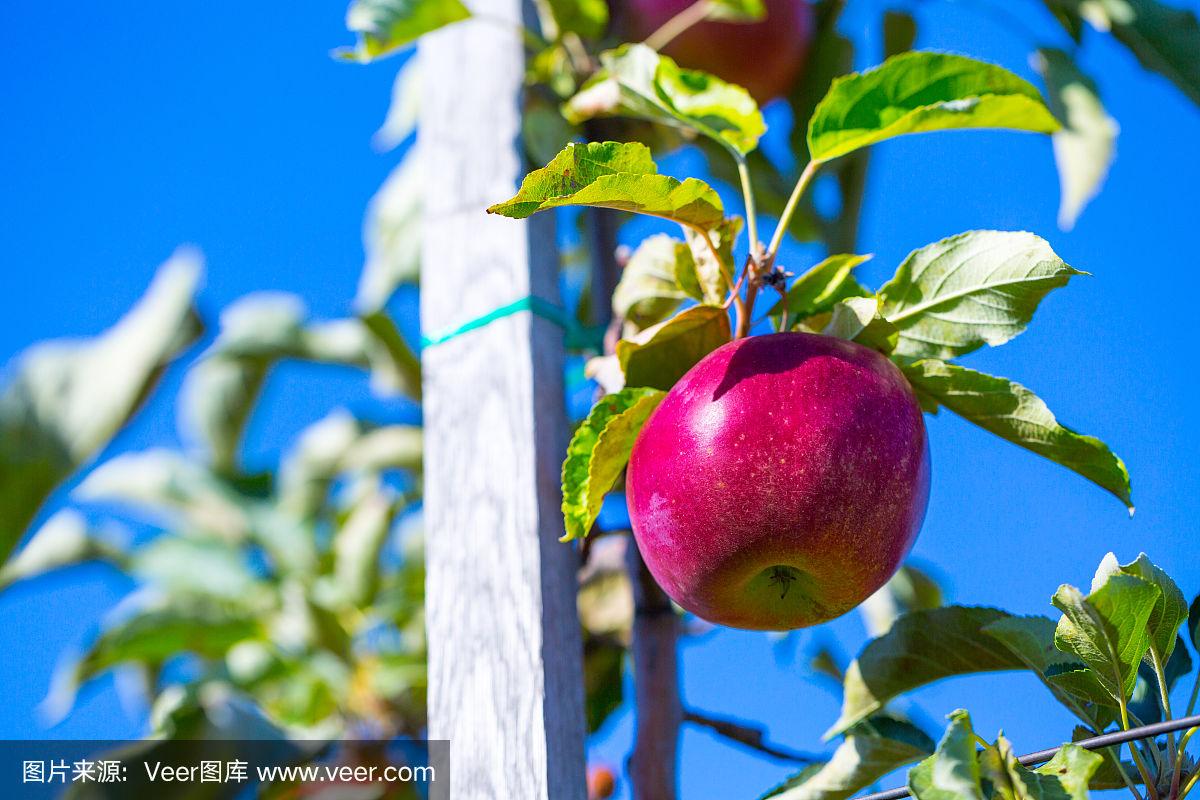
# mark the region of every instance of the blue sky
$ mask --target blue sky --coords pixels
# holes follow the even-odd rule
[[[279,290],[299,293],[319,318],[346,314],[361,264],[361,211],[397,158],[372,151],[369,138],[384,116],[396,61],[363,68],[332,62],[327,50],[346,41],[340,5],[209,4],[201,11],[168,3],[78,4],[48,25],[44,10],[32,4],[0,5],[0,331],[0,361],[43,337],[92,334],[111,323],[141,293],[156,266],[182,241],[200,245],[209,260],[202,307],[208,317],[247,291]],[[1127,51],[1092,34],[1080,56],[1121,126],[1118,157],[1103,192],[1069,234],[1056,229],[1057,183],[1048,139],[1000,132],[915,136],[876,147],[859,249],[877,254],[863,276],[877,286],[911,248],[972,228],[1027,229],[1043,234],[1070,264],[1093,273],[1047,299],[1028,332],[1003,348],[971,354],[965,364],[1019,380],[1034,390],[1073,428],[1102,437],[1126,460],[1133,477],[1137,516],[1082,479],[951,417],[930,419],[935,480],[929,514],[913,556],[943,576],[955,601],[1042,613],[1059,582],[1083,585],[1108,549],[1127,560],[1143,550],[1175,576],[1189,598],[1200,590],[1200,563],[1194,556],[1200,429],[1195,398],[1200,370],[1190,289],[1196,271],[1200,112],[1166,81],[1141,71]],[[40,724],[35,708],[62,653],[78,646],[129,586],[100,569],[81,568],[0,595],[1,737],[112,737],[142,733],[145,721],[107,679],[84,692],[75,713],[52,730]],[[837,701],[796,663],[782,662],[762,635],[721,631],[684,646],[683,684],[688,702],[704,710],[765,721],[774,740],[802,749],[820,748],[819,735],[835,717]],[[1023,751],[1049,746],[1069,734],[1070,723],[1028,676],[1004,675],[950,681],[916,695],[922,714],[932,720],[965,705],[985,734],[1003,728]],[[389,419],[407,412],[368,398],[364,379],[338,370],[290,367],[277,374],[251,433],[251,456],[270,460],[295,431],[339,404]],[[1002,64],[1030,77],[1027,34],[964,2],[918,2],[919,47],[955,50]],[[691,730],[683,739],[682,788],[685,797],[753,797],[789,770]],[[175,368],[157,398],[112,450],[178,442],[172,399],[183,371]],[[862,66],[878,51],[876,0],[852,0],[842,27],[859,40]],[[631,716],[623,711],[592,744],[595,756],[620,764],[631,737]],[[801,639],[839,641],[848,656],[862,641],[861,623],[852,615]],[[1052,45],[1065,40],[1034,0],[1006,4]],[[415,330],[415,305],[407,295],[393,305],[411,335]],[[804,267],[817,254],[795,246],[783,254],[787,267]],[[696,162],[682,157],[667,166],[684,169]]]

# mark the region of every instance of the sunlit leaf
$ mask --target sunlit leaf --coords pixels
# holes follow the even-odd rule
[[[1063,612],[1055,634],[1055,644],[1063,651],[1074,655],[1087,665],[1107,692],[1116,700],[1127,697],[1134,687],[1138,665],[1149,647],[1150,639],[1146,625],[1161,594],[1156,586],[1137,577],[1119,573],[1108,576],[1103,583],[1085,597],[1077,588],[1063,584],[1053,596],[1053,604]]]
[[[770,310],[770,316],[780,316],[785,307],[791,321],[798,321],[808,317],[829,312],[837,302],[852,297],[869,294],[853,277],[854,270],[872,257],[867,255],[838,254],[829,256],[796,278],[788,289],[785,298],[781,298]]]
[[[830,320],[822,332],[825,335],[856,342],[877,350],[885,354],[891,353],[896,346],[900,335],[897,327],[881,316],[879,299],[872,297],[853,297],[838,302],[833,306]]]
[[[1031,84],[1001,67],[961,56],[942,53],[913,51],[890,58],[877,68],[836,79],[809,122],[808,147],[813,161],[827,161],[889,138],[907,134],[965,128],[999,128],[1042,133],[1054,133],[1060,126]]]
[[[420,37],[444,26],[468,18],[471,12],[458,0],[353,0],[347,11],[345,23],[348,30],[358,35],[358,40],[354,48],[343,48],[335,51],[335,57],[365,63],[393,54],[416,41]]]
[[[664,396],[663,392],[648,388],[628,388],[601,398],[572,437],[562,469],[562,506],[565,528],[564,540],[582,538],[588,534],[599,512],[604,495],[611,489],[625,467],[637,435],[648,417]]]
[[[1165,665],[1175,646],[1179,629],[1188,617],[1188,608],[1186,600],[1177,585],[1166,572],[1154,564],[1145,553],[1140,553],[1135,560],[1127,564],[1120,564],[1115,555],[1110,552],[1102,560],[1093,579],[1092,590],[1099,589],[1112,575],[1121,574],[1135,576],[1159,588],[1159,596],[1146,623],[1147,631],[1150,637],[1150,646]]]
[[[683,182],[658,173],[648,148],[638,143],[590,142],[570,144],[545,167],[529,173],[523,181],[517,195],[510,200],[491,206],[488,212],[519,219],[525,218],[539,211],[566,206],[591,206],[623,210],[665,218],[705,231],[722,224],[724,211],[717,193],[701,181],[690,177]]]
[[[766,128],[756,103],[746,90],[707,73],[681,68],[671,59],[642,44],[627,44],[601,54],[602,70],[581,89],[565,106],[564,112],[569,121],[578,122],[600,116],[627,116],[691,130],[715,140],[740,158],[755,149]]]
[[[566,32],[576,33],[585,38],[597,38],[603,35],[608,24],[609,12],[607,0],[546,0],[560,34]]]
[[[984,796],[982,788],[976,741],[968,713],[960,709],[949,715],[950,722],[934,753],[910,771],[907,782],[912,796],[918,800],[983,800]]]
[[[904,374],[920,395],[928,397],[971,422],[1015,444],[1047,458],[1083,476],[1115,495],[1133,512],[1129,475],[1122,460],[1097,438],[1080,434],[1061,424],[1043,401],[1022,385],[1001,377],[993,376],[941,361],[924,360],[902,366]]]
[[[1072,276],[1083,274],[1062,261],[1042,238],[1025,232],[971,231],[930,244],[911,253],[879,292],[883,316],[901,330],[896,355],[918,358],[949,358],[968,353],[986,344],[998,347],[1024,331],[1040,302],[1051,290],[1065,285]]]
[[[118,323],[103,334],[90,340],[46,342],[35,346],[18,358],[11,382],[0,393],[0,561],[9,555],[38,511],[48,494],[75,470],[95,455],[138,409],[155,386],[165,366],[198,336],[200,329],[193,307],[193,298],[202,268],[198,254],[181,250],[162,267],[143,298]]]

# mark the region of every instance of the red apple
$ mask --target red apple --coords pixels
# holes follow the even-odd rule
[[[808,0],[765,0],[767,17],[759,22],[746,24],[714,21],[706,21],[689,28],[669,43],[662,51],[683,66],[706,71],[746,88],[760,104],[786,93],[795,80],[806,59],[815,28],[813,11]],[[628,0],[629,25],[635,38],[644,39],[677,14],[692,5],[695,0]]]
[[[929,461],[923,416],[912,389],[898,368],[878,352],[848,341],[804,333],[780,333],[736,340],[713,351],[683,376],[649,418],[635,443],[628,466],[626,488],[633,531],[646,565],[668,595],[687,610],[710,622],[746,629],[783,630],[810,626],[835,618],[861,603],[893,575],[916,538],[929,497]]]

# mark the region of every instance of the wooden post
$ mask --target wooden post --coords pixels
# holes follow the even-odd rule
[[[559,471],[566,444],[562,331],[547,321],[522,311],[423,351],[425,448],[425,502],[430,739],[448,739],[451,799],[580,800],[584,797],[584,723],[580,640],[575,598],[577,555],[561,542]],[[528,11],[518,0],[476,0],[471,10],[488,18],[466,21],[421,40],[419,56],[423,79],[419,144],[426,185],[421,296],[421,324],[426,332],[446,330],[530,294],[557,302],[558,259],[550,213],[525,222],[486,216],[485,206],[512,195],[525,169],[519,148],[524,51],[517,25]]]

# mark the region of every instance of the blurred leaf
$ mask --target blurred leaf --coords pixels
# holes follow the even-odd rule
[[[470,11],[458,0],[353,0],[348,9],[345,23],[348,30],[359,35],[355,48],[340,48],[334,52],[335,57],[365,63],[390,55],[411,44],[425,34],[470,17]]]
[[[883,316],[901,330],[896,354],[916,358],[950,358],[966,354],[986,344],[999,347],[1025,330],[1040,302],[1051,290],[1066,285],[1071,277],[1082,274],[1062,261],[1044,240],[1034,234],[992,231],[970,231],[930,244],[911,253],[898,268],[894,276],[879,290]]]
[[[702,71],[682,69],[671,59],[642,44],[627,44],[599,55],[602,68],[564,107],[564,117],[575,123],[600,116],[627,116],[694,131],[715,140],[739,159],[755,149],[766,128],[756,103],[746,90]]]
[[[885,354],[891,353],[899,340],[899,330],[891,323],[880,315],[880,301],[874,297],[852,297],[838,302],[833,306],[830,320],[821,334],[855,342],[874,349]]]
[[[632,591],[627,571],[624,567],[623,559],[624,551],[622,547],[620,554],[623,561],[590,571],[581,582],[577,602],[581,624],[589,634],[612,637],[626,645],[631,631],[634,611]]]
[[[911,795],[918,800],[983,800],[980,771],[974,734],[969,715],[965,710],[960,709],[949,715],[950,724],[947,728],[934,753],[910,771],[907,782]]]
[[[1153,564],[1145,553],[1140,553],[1136,559],[1128,564],[1121,565],[1114,554],[1110,552],[1103,559],[1093,579],[1092,590],[1099,589],[1112,575],[1121,574],[1137,577],[1158,588],[1159,594],[1147,622],[1146,628],[1150,638],[1149,647],[1161,659],[1161,663],[1165,665],[1175,646],[1179,629],[1188,618],[1188,608],[1186,600],[1176,584],[1165,571]]]
[[[645,238],[626,263],[612,298],[613,313],[616,317],[628,320],[641,329],[661,321],[672,313],[688,295],[680,286],[676,274],[696,271],[691,251],[686,243],[664,233]]]
[[[818,105],[827,95],[835,79],[852,71],[854,67],[854,43],[837,30],[838,13],[818,13],[818,28],[810,47],[805,66],[790,92],[788,98],[794,121],[789,136],[789,145],[798,165],[802,166],[811,160],[807,139],[808,125],[804,122],[812,118]]]
[[[785,305],[790,319],[796,321],[815,315],[829,312],[837,302],[853,297],[868,294],[853,277],[853,271],[860,265],[870,259],[870,255],[837,254],[829,256],[795,279],[787,291],[785,298],[781,298],[771,309],[769,314],[774,317],[781,316]]]
[[[568,447],[562,470],[562,507],[565,529],[563,541],[585,537],[589,532],[599,512],[604,495],[611,489],[624,469],[636,438],[642,426],[664,396],[662,392],[646,388],[628,388],[601,398],[575,432]]]
[[[709,0],[710,6],[707,19],[742,23],[757,22],[763,20],[766,16],[766,9],[763,0]]]
[[[398,425],[374,428],[363,424],[344,410],[336,410],[303,431],[290,453],[283,460],[279,473],[278,506],[288,513],[302,519],[314,517],[322,507],[335,479],[343,474],[363,474],[395,469],[421,470],[423,438],[420,428]]]
[[[1129,476],[1124,463],[1100,439],[1080,434],[1060,424],[1045,403],[1025,387],[1012,381],[936,360],[923,360],[902,366],[903,372],[920,396],[926,396],[986,430],[1074,471],[1115,495],[1132,511]]]
[[[420,62],[415,52],[398,69],[393,83],[389,106],[385,120],[372,138],[372,144],[378,152],[390,151],[403,142],[416,131],[418,117],[421,81]]]
[[[267,590],[250,569],[244,551],[221,541],[164,534],[136,550],[131,560],[130,569],[135,577],[181,602],[204,598],[221,601],[248,608],[264,605]]]
[[[394,320],[384,311],[363,316],[362,324],[370,335],[374,337],[374,346],[368,346],[367,355],[372,371],[372,385],[379,393],[400,392],[418,402],[422,396],[422,378],[420,360],[399,330]]]
[[[92,535],[84,516],[71,509],[65,509],[54,514],[34,533],[17,554],[0,568],[0,590],[22,580],[30,579],[54,570],[90,561],[101,560],[120,566],[124,564],[124,553],[117,547]]]
[[[396,509],[395,501],[388,491],[377,485],[376,490],[357,503],[346,520],[335,533],[332,546],[334,555],[334,575],[341,594],[353,605],[360,608],[367,605],[375,598],[379,581],[381,553],[391,531]]]
[[[884,51],[888,57],[901,54],[912,49],[915,43],[917,28],[915,19],[911,14],[901,10],[888,9],[884,12],[883,21]]]
[[[162,449],[124,453],[109,460],[93,470],[74,492],[76,499],[86,502],[121,503],[135,506],[155,517],[213,534],[227,541],[236,542],[244,540],[252,527],[249,503],[200,464],[186,459],[179,453]]]
[[[1085,19],[1100,30],[1107,30],[1133,53],[1144,68],[1158,73],[1169,79],[1195,103],[1200,104],[1200,59],[1195,58],[1200,49],[1200,25],[1194,12],[1151,0],[1045,0],[1046,4],[1062,24],[1077,38],[1081,19]]]
[[[21,356],[11,381],[0,394],[0,561],[7,558],[51,491],[106,445],[152,391],[165,366],[200,334],[192,302],[202,268],[199,255],[182,249],[163,265],[145,295],[118,323],[102,335],[89,340],[48,342],[36,345]]]
[[[1071,57],[1060,49],[1038,49],[1035,63],[1047,87],[1049,106],[1064,127],[1051,136],[1060,179],[1061,197],[1058,223],[1063,230],[1071,230],[1085,205],[1096,195],[1103,184],[1114,156],[1118,126],[1105,110],[1094,82],[1080,70]]]
[[[487,211],[518,219],[526,218],[539,211],[571,205],[611,208],[666,218],[704,231],[722,224],[724,214],[720,199],[712,188],[693,177],[681,182],[671,177],[659,174],[646,146],[638,143],[571,143],[545,167],[529,173],[523,180],[518,194],[510,200],[491,206]]]
[[[363,224],[363,243],[366,259],[359,281],[354,306],[361,315],[367,316],[381,311],[400,285],[416,283],[419,278],[422,242],[422,192],[424,188],[419,151],[414,147],[408,151],[399,165],[394,168],[368,205]]]
[[[914,51],[895,56],[874,69],[835,79],[828,94],[818,105],[808,126],[808,145],[813,161],[824,162],[889,138],[914,133],[965,128],[1002,128],[1043,133],[1054,132],[1060,127],[1031,84],[1003,68],[961,56],[941,53]]]
[[[918,761],[929,754],[932,744],[924,733],[910,724],[897,720],[888,720],[887,736],[872,733],[866,725],[848,734],[828,762],[811,765],[761,797],[760,800],[844,800],[857,794],[900,766]]]
[[[546,0],[558,29],[559,33],[568,32],[576,33],[585,38],[600,38],[605,32],[609,19],[609,10],[607,0]]]
[[[1063,612],[1055,634],[1055,643],[1058,648],[1077,657],[1090,668],[1106,691],[1117,701],[1129,696],[1134,686],[1138,665],[1151,644],[1146,625],[1161,594],[1156,586],[1131,575],[1113,574],[1085,597],[1077,588],[1063,584],[1053,596],[1053,604]]]
[[[180,397],[180,415],[183,426],[207,452],[211,464],[216,471],[229,475],[234,474],[238,468],[240,447],[248,422],[261,393],[269,367],[259,360],[216,357],[203,358],[189,370]]]
[[[614,711],[619,709],[623,701],[623,682],[622,677],[625,653],[624,647],[608,639],[587,635],[584,640],[583,669],[584,674],[585,708],[588,733],[595,733]]]
[[[732,334],[727,310],[718,306],[694,306],[665,321],[617,343],[616,352],[627,386],[656,388],[667,391],[693,366],[715,349],[730,341]]]
[[[868,635],[874,639],[888,632],[897,618],[909,612],[937,608],[943,606],[943,591],[936,581],[923,571],[905,563],[885,585],[860,605]]]

